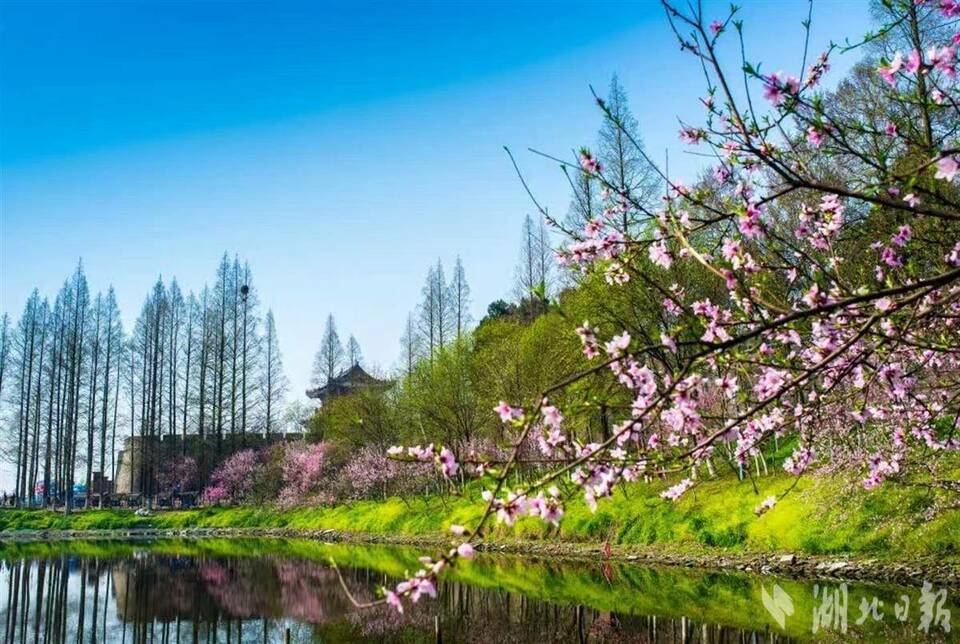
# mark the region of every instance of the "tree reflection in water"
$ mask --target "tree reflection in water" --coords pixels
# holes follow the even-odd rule
[[[242,557],[183,556],[136,551],[129,556],[99,558],[63,555],[40,558],[12,558],[2,563],[0,590],[4,643],[117,642],[121,644],[187,642],[282,642],[288,630],[291,641],[356,642],[661,642],[789,642],[759,619],[755,630],[697,621],[671,612],[672,617],[609,612],[537,599],[537,591],[512,592],[451,581],[440,584],[438,600],[411,605],[402,616],[384,605],[368,610],[355,610],[342,590],[336,571],[319,561],[269,555]],[[381,573],[361,568],[342,568],[345,583],[358,599],[371,599],[375,588],[391,581]],[[657,587],[668,593],[671,578],[651,571],[653,585],[641,586],[621,580],[600,580],[608,594],[620,582],[625,602],[630,593],[648,593]],[[555,571],[545,566],[539,575],[549,587]],[[530,567],[538,577],[534,562],[515,561],[507,565]],[[704,614],[693,604],[681,608],[690,615]],[[585,603],[598,588],[582,588]],[[724,582],[744,584],[742,594],[753,594],[745,581]]]

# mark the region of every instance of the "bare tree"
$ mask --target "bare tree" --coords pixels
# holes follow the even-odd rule
[[[231,358],[230,372],[231,376],[230,389],[230,419],[231,449],[234,444],[237,421],[237,391],[239,343],[240,295],[240,270],[239,259],[235,256],[232,266],[232,276],[229,284],[230,316],[232,324],[232,331],[230,336]]]
[[[419,326],[420,334],[426,347],[428,357],[432,360],[437,351],[445,345],[451,338],[455,331],[455,311],[450,287],[446,281],[442,262],[438,259],[437,264],[429,269],[422,293],[423,298],[420,308],[420,317]]]
[[[598,158],[610,183],[607,187],[625,195],[624,201],[640,206],[649,211],[655,207],[661,195],[662,183],[657,169],[646,160],[638,123],[630,110],[626,93],[615,73],[609,85],[608,94],[603,103],[605,111],[604,120],[598,133]],[[594,175],[586,172],[565,170],[571,186],[571,199],[566,218],[566,225],[576,234],[589,222],[601,217],[603,209],[601,202],[601,186]],[[638,207],[624,208],[615,227],[625,233],[632,232],[637,222]]]
[[[313,383],[317,386],[324,386],[333,380],[338,374],[342,367],[344,358],[344,350],[337,333],[335,321],[332,314],[327,317],[326,325],[321,343],[314,360],[313,377]]]
[[[514,293],[522,308],[527,309],[530,314],[535,315],[545,310],[545,304],[549,297],[552,284],[551,263],[551,250],[548,233],[542,221],[537,224],[530,215],[526,215],[523,226],[520,253],[516,269]]]
[[[184,304],[185,325],[183,343],[184,362],[181,416],[182,433],[183,437],[182,455],[186,455],[186,439],[190,422],[189,415],[191,396],[191,370],[196,360],[197,330],[200,324],[201,309],[194,293],[190,292]]]
[[[100,426],[100,455],[99,462],[101,475],[106,476],[106,461],[107,429],[110,411],[111,375],[115,362],[119,371],[119,348],[122,342],[123,332],[119,317],[119,310],[117,306],[115,292],[111,285],[103,301],[104,333],[104,366]]]
[[[87,318],[89,307],[89,289],[81,264],[79,264],[68,286],[71,300],[71,323],[70,338],[67,348],[69,359],[68,388],[62,464],[64,471],[60,481],[65,501],[64,511],[69,514],[73,501],[73,489],[76,473],[78,434],[82,402],[80,398],[84,374],[83,372],[88,322]]]
[[[438,259],[434,274],[435,284],[433,291],[436,299],[436,335],[439,347],[443,347],[449,340],[453,330],[454,319],[451,294],[445,276],[442,262]]]
[[[175,279],[166,287],[160,278],[146,298],[129,340],[125,339],[113,288],[91,300],[81,263],[63,286],[52,307],[34,289],[13,332],[7,315],[0,322],[0,386],[11,411],[2,436],[2,455],[13,465],[16,498],[30,504],[41,489],[44,505],[55,499],[71,510],[78,463],[83,469],[82,482],[86,484],[85,503],[90,506],[95,488],[95,475],[117,479],[116,434],[122,408],[128,410],[130,443],[134,482],[151,503],[161,456],[159,438],[174,435],[186,436],[193,431],[200,435],[200,468],[205,472],[204,439],[214,427],[220,439],[229,414],[231,431],[246,434],[248,414],[262,404],[259,392],[262,366],[259,320],[248,265],[236,272],[237,260],[232,265],[223,257],[215,291],[204,287],[200,301],[192,294],[185,301]],[[286,385],[274,337],[270,358],[270,424],[274,424]],[[240,299],[234,308],[234,289]]]
[[[30,505],[33,505],[34,496],[37,488],[37,478],[38,474],[41,436],[41,419],[43,392],[42,388],[43,380],[43,367],[45,354],[47,350],[47,337],[50,326],[48,322],[51,316],[48,300],[44,299],[40,307],[39,318],[36,322],[40,333],[37,343],[38,347],[37,351],[38,355],[36,371],[36,380],[33,399],[34,408],[32,416],[32,448],[29,452],[29,465],[27,490],[29,494]]]
[[[274,317],[272,311],[268,309],[264,322],[264,361],[261,373],[261,391],[263,400],[264,416],[264,433],[268,438],[277,423],[277,419],[281,412],[283,403],[288,387],[288,382],[283,372],[282,359],[278,343]]]
[[[602,208],[600,204],[600,188],[597,181],[586,172],[578,171],[572,173],[566,172],[571,188],[571,198],[566,217],[566,224],[574,231],[579,231],[590,221],[595,219],[601,214]]]
[[[458,254],[448,290],[450,295],[457,341],[459,341],[469,326],[471,319],[469,311],[470,297],[470,289],[466,279],[465,272],[460,256]]]
[[[9,315],[4,313],[0,322],[0,400],[2,400],[2,395],[4,379],[8,360],[10,345],[10,339],[9,328],[10,324]]]
[[[101,357],[101,351],[103,307],[103,294],[98,293],[95,299],[93,312],[94,324],[91,339],[91,349],[87,420],[86,480],[84,505],[89,508],[91,504],[92,492],[92,481],[94,450],[95,421],[97,408],[98,380]]]
[[[230,263],[225,252],[218,269],[217,280],[214,288],[215,296],[219,301],[219,324],[217,330],[217,355],[214,367],[216,378],[216,389],[214,395],[214,406],[215,426],[217,437],[217,451],[219,455],[222,451],[223,431],[224,394],[227,365],[226,354],[228,343],[227,311],[230,294]]]
[[[438,316],[436,288],[437,284],[435,268],[431,266],[428,270],[427,278],[422,290],[423,299],[419,309],[419,332],[427,351],[428,358],[432,361],[435,352],[439,345],[437,334],[437,320]]]
[[[413,314],[408,314],[403,333],[401,337],[402,357],[407,376],[411,375],[414,367],[420,356],[422,347]]]
[[[361,364],[362,356],[361,347],[355,337],[351,333],[347,345],[347,351],[348,361],[350,366],[357,366]]]
[[[198,328],[197,327],[198,337],[197,341],[199,346],[198,375],[197,431],[199,436],[200,450],[199,466],[201,472],[205,471],[206,462],[205,457],[206,448],[205,441],[206,431],[205,416],[209,395],[208,381],[211,372],[209,367],[212,353],[214,334],[212,313],[209,308],[210,292],[209,287],[204,287],[201,295]]]
[[[12,437],[12,452],[16,467],[15,482],[15,494],[18,500],[25,497],[30,501],[32,497],[28,490],[29,480],[28,472],[32,405],[34,394],[33,384],[34,370],[39,370],[37,364],[38,342],[42,312],[42,306],[38,290],[34,289],[26,304],[15,334],[15,357],[17,368],[18,395],[16,399],[16,435]]]
[[[168,435],[176,435],[176,424],[179,417],[177,406],[179,399],[177,393],[177,387],[182,367],[180,361],[182,338],[182,330],[186,314],[186,307],[184,298],[176,278],[173,278],[170,282],[168,312],[165,332],[167,340],[166,356],[167,360],[167,400],[168,412],[167,417]]]
[[[259,303],[257,293],[253,285],[252,273],[249,264],[245,262],[243,266],[239,291],[241,302],[240,337],[235,341],[240,347],[240,373],[241,434],[244,445],[247,426],[247,416],[254,398],[249,395],[249,385],[253,383],[256,377],[255,369],[258,363],[257,356],[260,349],[257,311]]]
[[[661,181],[657,169],[646,160],[638,123],[629,107],[627,95],[616,74],[611,79],[605,104],[605,118],[599,133],[599,159],[615,188],[630,197],[634,202],[650,208],[656,205],[661,195]],[[636,209],[630,208],[622,213],[619,227],[623,233],[628,233],[636,222],[631,218]]]

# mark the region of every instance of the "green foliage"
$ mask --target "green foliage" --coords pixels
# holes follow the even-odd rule
[[[432,441],[454,446],[471,440],[480,434],[484,425],[489,425],[493,407],[485,408],[482,397],[480,375],[472,346],[465,340],[438,349],[431,360],[421,361],[404,383],[399,392],[399,406],[408,426],[417,428],[420,437],[413,436],[414,440]]]
[[[343,448],[355,448],[367,445],[375,445],[384,449],[397,439],[402,432],[401,427],[402,420],[399,416],[394,393],[388,390],[374,389],[366,389],[354,394],[332,398],[311,418],[307,429],[308,439],[315,441],[323,440]]]
[[[605,330],[628,329],[637,337],[661,324],[662,294],[650,292],[639,284],[628,284],[611,292],[600,277],[593,276],[564,291],[557,302],[534,311],[501,302],[492,303],[488,317],[467,336],[434,352],[433,358],[424,358],[390,390],[369,390],[332,399],[310,421],[307,432],[312,440],[322,440],[350,450],[370,443],[385,448],[391,444],[440,442],[458,449],[475,440],[504,444],[509,440],[492,409],[501,399],[520,405],[536,400],[542,391],[589,367],[573,328],[585,319]],[[556,403],[563,404],[571,432],[582,439],[594,439],[609,431],[613,409],[629,403],[610,373],[602,372],[553,397]]]
[[[674,504],[659,497],[667,483],[631,486],[627,494],[618,490],[613,499],[602,501],[596,514],[579,501],[570,502],[559,530],[533,518],[522,518],[514,528],[497,527],[493,537],[502,540],[557,540],[574,543],[612,542],[629,550],[651,548],[657,551],[680,552],[718,551],[739,553],[781,551],[815,554],[854,554],[893,559],[932,554],[960,558],[960,510],[939,509],[942,498],[929,488],[885,486],[870,492],[838,477],[801,478],[778,475],[758,479],[759,494],[754,494],[750,483],[727,479],[701,482]],[[476,498],[479,490],[472,484],[461,499],[430,496],[403,499],[394,497],[381,501],[364,501],[330,507],[314,507],[280,510],[262,506],[161,512],[151,517],[138,517],[131,511],[105,510],[81,511],[68,516],[40,510],[0,510],[0,530],[163,528],[272,527],[308,530],[327,529],[376,535],[446,537],[451,524],[472,525],[484,510]],[[782,498],[773,509],[758,518],[753,512],[760,501],[772,493]],[[917,521],[917,512],[930,512],[928,521]]]

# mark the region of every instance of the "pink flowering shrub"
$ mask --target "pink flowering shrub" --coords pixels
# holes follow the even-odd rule
[[[211,474],[209,483],[202,495],[203,503],[214,504],[222,502],[238,503],[246,499],[252,490],[256,470],[261,464],[260,456],[253,448],[237,452],[226,458]]]
[[[227,458],[213,472],[201,498],[205,504],[230,503],[276,503],[285,507],[330,501],[332,497],[326,488],[331,471],[327,459],[328,445],[324,443],[310,444],[301,441],[292,443],[279,444],[260,450],[249,449],[238,452]]]
[[[167,462],[162,470],[158,472],[157,478],[160,494],[170,494],[195,490],[199,482],[199,469],[196,460],[190,456],[180,456]]]
[[[434,478],[433,471],[429,465],[422,463],[402,463],[393,458],[389,458],[381,448],[370,445],[362,448],[354,453],[343,468],[341,476],[347,487],[345,493],[353,498],[384,498],[390,495],[404,495],[420,493],[425,491]]]
[[[284,448],[282,466],[282,476],[283,484],[277,501],[283,506],[292,506],[319,501],[327,468],[327,459],[328,445],[324,443],[309,444],[301,441],[287,444]]]
[[[372,446],[367,446],[355,453],[344,467],[343,476],[347,483],[351,496],[358,498],[383,497],[387,495],[388,486],[399,477],[404,466],[393,459],[387,458],[382,449]]]
[[[201,502],[205,505],[216,505],[228,499],[228,495],[227,490],[221,485],[213,484],[206,487],[201,494]]]

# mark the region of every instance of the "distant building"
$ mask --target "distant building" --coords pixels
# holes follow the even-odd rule
[[[94,471],[92,474],[91,489],[91,493],[95,495],[108,495],[114,493],[114,483],[100,471]]]
[[[325,386],[307,390],[306,395],[311,398],[320,400],[322,405],[336,397],[369,389],[385,389],[391,385],[392,381],[378,379],[370,375],[358,364],[355,364],[331,380]]]

